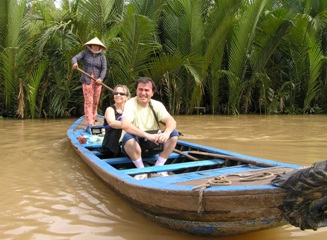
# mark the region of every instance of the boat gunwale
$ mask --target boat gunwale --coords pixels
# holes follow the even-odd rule
[[[127,183],[138,186],[142,188],[154,189],[156,191],[171,191],[175,192],[184,191],[193,191],[193,186],[186,186],[178,185],[176,180],[174,182],[169,182],[168,179],[178,179],[178,176],[172,175],[168,177],[150,178],[142,180],[137,180],[122,171],[118,170],[110,164],[98,157],[82,144],[75,138],[74,130],[75,128],[83,118],[81,117],[68,129],[67,134],[74,147],[79,150],[81,156],[85,156],[85,161],[89,161],[103,171],[112,177],[122,181],[126,184]],[[264,161],[270,164],[274,164],[278,167],[300,168],[300,166],[292,164],[279,163],[275,161],[262,159],[241,154],[237,154],[232,152],[216,148],[209,147],[197,144],[190,143],[182,140],[178,140],[178,144],[188,147],[195,148],[213,153],[226,154],[224,155],[246,158],[257,161]],[[254,186],[212,186],[205,191],[215,193],[218,189],[222,192],[226,191],[230,192],[234,191],[240,193],[244,191],[267,190],[273,190],[278,188],[272,185],[264,185]],[[245,167],[245,165],[239,165],[237,166],[220,168],[224,170],[214,169],[217,171],[226,171],[226,169],[233,169],[229,173],[245,172],[236,168]],[[194,175],[194,173],[181,173],[185,175]],[[207,170],[210,172],[215,172],[212,170]]]

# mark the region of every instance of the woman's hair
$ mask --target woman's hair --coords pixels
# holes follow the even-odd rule
[[[156,86],[154,82],[151,78],[147,77],[140,77],[137,81],[134,86],[135,90],[137,89],[139,83],[145,83],[145,84],[150,82],[152,85],[152,89],[154,93],[156,90]]]
[[[124,85],[119,84],[115,86],[114,90],[115,92],[118,87],[119,87],[123,88],[125,93],[126,93],[127,99],[130,99],[131,97],[131,95],[128,87],[125,85]]]

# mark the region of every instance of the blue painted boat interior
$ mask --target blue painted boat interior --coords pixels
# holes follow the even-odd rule
[[[177,153],[173,152],[168,159],[164,166],[153,166],[157,156],[142,158],[147,166],[144,168],[136,168],[132,162],[128,157],[124,156],[116,158],[109,158],[99,151],[101,147],[103,137],[95,135],[91,136],[83,129],[76,128],[84,118],[81,118],[72,125],[67,134],[76,148],[79,148],[81,152],[97,165],[109,173],[126,181],[154,188],[163,188],[169,190],[190,190],[195,186],[185,186],[177,184],[182,182],[199,179],[210,178],[222,175],[231,174],[238,174],[250,171],[263,169],[263,167],[255,166],[248,164],[242,164],[225,167],[226,160],[212,157],[202,158],[198,161],[189,160]],[[254,161],[270,164],[276,167],[299,168],[302,166],[277,162],[272,160],[262,159],[244,155],[228,151],[179,140],[177,145],[181,146],[182,153],[189,154],[189,149],[206,152],[248,159]],[[213,186],[207,191],[215,191],[216,187],[223,191],[232,191],[242,189],[271,189],[276,187],[269,185],[260,185],[258,186]],[[168,177],[149,178],[139,181],[132,177],[137,174],[150,173],[154,172],[169,172],[173,174]],[[87,140],[86,144],[82,144],[76,139],[80,136],[82,136]]]

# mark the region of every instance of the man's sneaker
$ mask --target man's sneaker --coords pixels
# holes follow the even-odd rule
[[[134,178],[134,179],[138,180],[147,179],[147,174],[137,174],[139,175],[135,175]]]
[[[150,175],[151,179],[153,177],[165,177],[169,176],[168,172],[159,172],[155,173],[151,173]]]

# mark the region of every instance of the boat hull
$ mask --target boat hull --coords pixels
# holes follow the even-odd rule
[[[250,184],[242,182],[226,186],[210,186],[195,188],[215,176],[224,173],[225,168],[218,168],[198,171],[186,172],[175,171],[174,175],[167,177],[152,178],[138,181],[126,173],[136,171],[132,169],[121,170],[108,162],[112,160],[98,158],[90,149],[80,144],[72,133],[77,128],[73,126],[67,134],[74,148],[81,158],[96,174],[103,182],[134,207],[136,211],[144,215],[147,219],[174,230],[194,235],[207,236],[228,236],[277,227],[288,223],[282,216],[281,207],[286,193],[284,189],[272,186],[269,179],[255,184]],[[237,179],[247,165],[236,165],[228,168],[232,179]],[[280,168],[294,169],[301,166],[286,165],[280,166],[278,162],[270,171],[276,171]],[[198,145],[187,142],[179,141],[178,145],[198,150]],[[266,171],[259,167],[250,167],[252,171]],[[203,151],[206,146],[201,146]]]

